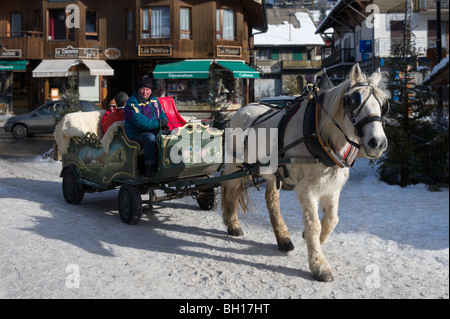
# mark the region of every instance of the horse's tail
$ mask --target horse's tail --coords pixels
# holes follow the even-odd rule
[[[221,202],[222,211],[225,211],[229,201],[237,201],[238,208],[244,213],[249,212],[250,208],[255,211],[256,210],[248,192],[248,188],[250,187],[249,182],[249,178],[243,178],[239,180],[230,181],[238,184],[237,187],[237,193],[231,193],[230,189],[231,185],[228,182],[222,183]]]

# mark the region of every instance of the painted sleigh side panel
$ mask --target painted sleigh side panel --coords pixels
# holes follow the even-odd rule
[[[80,175],[80,180],[83,184],[88,185],[99,190],[103,190],[114,188],[117,183],[140,184],[141,180],[138,173],[138,153],[140,149],[139,144],[128,139],[124,133],[123,127],[119,127],[118,131],[115,134],[108,153],[106,153],[97,135],[89,132],[80,137],[72,137],[70,143],[67,153],[63,155],[63,168],[73,164],[79,169]]]

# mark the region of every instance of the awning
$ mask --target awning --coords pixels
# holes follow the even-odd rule
[[[212,60],[185,60],[183,61],[167,63],[161,63],[157,64],[153,72],[153,77],[156,79],[207,79],[209,76],[209,70]]]
[[[98,75],[105,76],[113,76],[114,74],[114,69],[113,69],[108,65],[106,61],[102,60],[89,60],[85,59],[87,60],[82,60],[82,64],[83,63],[89,68],[90,72],[90,74],[94,76]]]
[[[234,78],[259,78],[260,76],[260,72],[254,69],[247,65],[242,61],[223,61],[219,60],[214,62],[216,63],[232,72]]]
[[[56,59],[52,60],[42,60],[40,64],[33,71],[33,77],[67,77],[69,73],[69,70],[72,66],[80,64],[84,64],[90,69],[90,74],[94,76],[99,75],[114,75],[114,71],[106,62],[102,60],[72,59]]]
[[[21,60],[22,61],[0,61],[0,70],[5,71],[24,71],[26,70],[26,66],[28,62],[29,61],[25,61]]]

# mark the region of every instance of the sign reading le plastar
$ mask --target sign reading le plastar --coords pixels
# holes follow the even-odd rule
[[[242,53],[241,52],[241,47],[237,46],[217,46],[217,56],[227,56],[240,57]]]
[[[139,45],[139,49],[138,54],[140,56],[168,56],[172,55],[172,46],[170,45]]]

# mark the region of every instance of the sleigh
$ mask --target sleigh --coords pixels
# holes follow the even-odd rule
[[[172,131],[162,132],[157,136],[157,148],[158,170],[155,176],[151,178],[145,176],[145,168],[143,151],[138,143],[128,138],[124,130],[123,121],[114,123],[104,134],[100,130],[103,112],[79,112],[66,115],[61,123],[55,129],[55,137],[62,162],[61,174],[63,195],[68,204],[78,204],[83,200],[85,193],[101,192],[119,188],[118,208],[121,219],[126,223],[135,224],[139,221],[143,210],[152,210],[152,203],[193,195],[201,209],[210,210],[217,206],[219,182],[216,177],[223,164],[223,131],[212,128],[208,122],[196,121],[177,123]],[[149,201],[142,201],[141,195],[149,193]],[[173,115],[176,109],[168,112]]]

